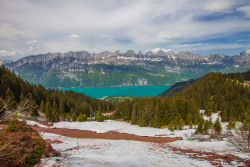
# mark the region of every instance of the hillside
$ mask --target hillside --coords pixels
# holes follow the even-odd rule
[[[60,91],[57,89],[45,89],[45,87],[40,84],[39,85],[31,84],[27,81],[26,82],[19,76],[18,78],[14,72],[10,72],[5,66],[0,66],[0,101],[10,97],[15,103],[19,103],[23,99],[29,94],[31,95],[32,99],[34,99],[35,103],[38,107],[33,110],[34,114],[33,116],[37,116],[37,110],[39,109],[46,116],[49,121],[55,121],[69,119],[77,120],[78,117],[92,117],[97,115],[98,110],[100,114],[103,112],[109,112],[110,110],[114,111],[114,104],[109,102],[96,99],[89,97],[84,94],[71,91]]]
[[[180,96],[186,99],[192,99],[197,106],[201,109],[206,110],[206,114],[210,115],[212,111],[213,112],[221,111],[220,115],[221,115],[223,121],[235,120],[242,121],[246,118],[245,112],[249,112],[250,106],[250,85],[245,85],[242,83],[246,80],[250,81],[250,69],[248,72],[240,73],[231,73],[227,74],[215,73],[210,73],[198,79],[198,81],[190,85],[174,95],[175,98]]]
[[[137,99],[134,101],[127,100],[123,102],[118,102],[114,116],[114,118],[122,118],[126,120],[131,120],[131,124],[136,124],[140,126],[148,126],[159,127],[168,125],[176,127],[180,126],[181,127],[185,124],[196,124],[201,120],[199,110],[203,109],[208,116],[219,111],[223,121],[242,121],[247,118],[246,113],[250,111],[250,90],[248,85],[244,86],[243,84],[244,80],[250,80],[250,71],[242,73],[232,73],[228,74],[214,73],[209,73],[200,78],[195,82],[186,87],[171,97],[157,97],[141,99]]]
[[[250,64],[250,48],[234,56],[228,56],[221,54],[213,54],[206,56],[201,56],[188,51],[182,51],[178,52],[172,51],[165,52],[161,50],[156,53],[149,51],[145,55],[140,52],[136,53],[132,50],[129,50],[125,53],[121,53],[117,51],[113,53],[105,51],[97,54],[84,51],[78,52],[56,53],[49,53],[42,55],[37,55],[25,57],[15,62],[9,62],[5,65],[10,69],[14,69],[17,74],[23,78],[23,79],[35,84],[41,84],[47,88],[51,88],[64,87],[64,88],[75,87],[106,86],[127,86],[150,85],[158,85],[173,84],[179,81],[187,80],[193,78],[197,78],[209,72],[220,72],[224,73],[233,72],[241,72],[249,68]]]
[[[189,79],[188,81],[184,81],[175,83],[175,84],[168,89],[164,91],[160,94],[156,95],[159,96],[165,97],[167,96],[171,96],[180,91],[189,85],[197,81],[199,79]]]

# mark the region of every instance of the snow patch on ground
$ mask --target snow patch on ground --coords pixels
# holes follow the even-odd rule
[[[201,161],[194,159],[189,158],[184,155],[179,155],[172,151],[168,148],[164,148],[159,144],[148,142],[121,140],[94,139],[72,138],[49,133],[46,133],[42,136],[47,139],[64,141],[62,143],[56,144],[52,144],[53,148],[60,151],[62,155],[61,157],[52,157],[50,162],[53,163],[57,162],[61,166],[70,166],[74,167],[83,165],[86,166],[151,166],[187,166],[185,167],[194,166],[212,166],[209,162],[205,161]],[[44,161],[48,160],[48,158],[42,160]]]
[[[35,121],[27,120],[26,121],[28,125],[32,125],[32,126],[36,125],[43,128],[47,128],[48,127]]]
[[[218,118],[221,122],[221,116],[220,118],[219,113],[212,113],[211,116],[212,122],[215,123]],[[205,120],[208,120],[209,122],[210,118],[211,117],[206,116],[203,116],[204,121]]]
[[[182,137],[184,133],[188,133],[196,131],[193,129],[188,129],[187,125],[183,128],[186,130],[176,130],[172,132],[166,128],[162,129],[149,127],[140,127],[137,125],[131,125],[130,123],[113,121],[114,120],[108,120],[104,122],[98,122],[94,121],[88,122],[66,122],[66,121],[55,123],[54,122],[53,127],[60,128],[76,129],[83,130],[88,130],[93,131],[99,133],[104,133],[110,131],[117,131],[121,133],[136,134],[134,135],[143,136],[157,136],[159,135],[164,137],[168,136],[169,137]]]
[[[227,141],[213,141],[209,142],[209,141],[202,142],[186,140],[180,140],[169,143],[171,146],[178,147],[184,149],[190,149],[206,151],[221,153],[227,153],[231,151],[236,151],[234,147],[228,146]]]
[[[202,142],[186,140],[180,140],[173,142],[162,144],[157,143],[126,140],[91,139],[77,138],[72,138],[50,133],[44,133],[42,137],[46,139],[51,139],[53,148],[61,152],[62,156],[43,159],[41,160],[45,162],[43,166],[51,166],[51,164],[62,166],[71,166],[75,167],[84,165],[85,166],[161,166],[212,166],[212,164],[205,160],[194,159],[189,157],[192,153],[185,155],[172,150],[171,147],[186,149],[192,149],[198,151],[212,152],[218,154],[231,154],[248,160],[250,154],[246,154],[238,152],[232,147],[227,145],[226,141],[213,141]],[[144,136],[155,136],[160,135],[170,137],[181,136],[185,133],[189,134],[195,131],[195,129],[189,129],[171,132],[171,130],[146,127],[140,127],[137,125],[130,125],[129,123],[112,121],[100,122],[91,121],[93,122],[62,122],[54,123],[53,127],[85,130],[89,130],[101,133],[113,130],[116,130],[120,132]],[[222,161],[221,162],[221,166],[238,166],[237,162],[230,165]],[[53,143],[53,140],[61,141],[63,143]],[[222,126],[224,129],[227,123],[223,123]]]

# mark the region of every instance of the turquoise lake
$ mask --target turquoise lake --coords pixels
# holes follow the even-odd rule
[[[115,87],[93,87],[75,88],[62,88],[59,90],[72,90],[77,92],[81,92],[92,97],[97,98],[101,98],[105,96],[122,95],[126,95],[145,96],[156,96],[156,95],[161,93],[171,87],[173,85],[155,85],[151,86],[133,86]]]

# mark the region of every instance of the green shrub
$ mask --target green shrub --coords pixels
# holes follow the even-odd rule
[[[222,130],[222,129],[219,118],[217,118],[216,122],[214,124],[215,131],[220,134]]]
[[[29,155],[25,158],[25,161],[20,165],[27,167],[32,167],[38,163],[39,161],[40,163],[40,158],[43,153],[45,152],[44,147],[44,145],[40,144],[38,144],[35,149],[33,149]]]
[[[210,129],[210,123],[207,119],[204,124],[203,130],[202,131],[206,134],[207,134],[209,129]]]
[[[230,120],[227,126],[229,129],[235,128],[236,126],[236,122],[235,122],[231,120]]]
[[[203,125],[202,121],[200,121],[197,128],[195,132],[195,134],[198,134],[203,132]]]
[[[174,131],[174,127],[173,122],[170,122],[168,126],[168,128],[172,133]]]

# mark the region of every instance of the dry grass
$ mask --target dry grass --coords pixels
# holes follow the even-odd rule
[[[49,133],[53,133],[70,137],[81,138],[88,138],[103,139],[122,140],[132,140],[149,142],[162,143],[172,142],[177,140],[181,140],[183,138],[177,137],[173,138],[167,137],[154,137],[142,136],[138,136],[133,134],[121,133],[117,131],[111,131],[104,133],[98,133],[91,131],[86,130],[70,129],[65,129],[61,128],[55,129],[49,129],[32,127],[36,130],[43,132],[45,131]]]
[[[16,166],[30,166],[30,164],[35,164],[39,162],[39,158],[43,152],[44,149],[43,146],[44,143],[43,140],[38,133],[28,126],[23,122],[18,122],[15,124],[15,128],[11,128],[16,130],[12,132],[9,127],[5,129],[0,130],[0,164],[4,167],[11,166],[15,167]],[[37,151],[36,153],[33,151]],[[39,146],[39,151],[38,149]]]

